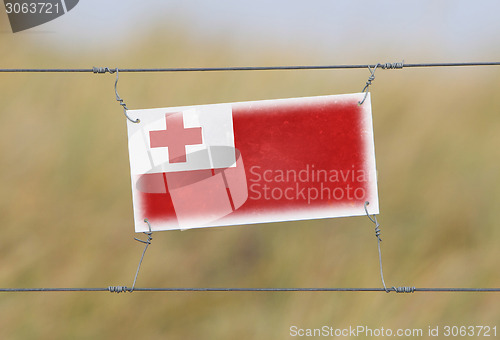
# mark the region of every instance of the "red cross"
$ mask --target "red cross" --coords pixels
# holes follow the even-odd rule
[[[164,147],[168,147],[169,155],[169,163],[177,163],[186,162],[186,151],[185,149],[186,145],[191,145],[202,144],[202,138],[201,127],[188,128],[184,128],[183,116],[182,112],[173,114],[169,113],[165,114],[166,120],[166,130],[152,131],[149,132],[150,136],[150,148]]]

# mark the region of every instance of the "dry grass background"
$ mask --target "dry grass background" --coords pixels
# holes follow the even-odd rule
[[[86,74],[0,74],[0,88],[0,287],[100,287],[131,284],[143,245],[134,241],[125,118],[113,95],[114,76]],[[409,69],[377,72],[372,95],[380,199],[385,277],[388,285],[427,287],[500,287],[498,208],[500,204],[499,161],[500,132],[499,69],[492,68]],[[288,339],[290,325],[305,327],[364,325],[375,328],[426,328],[430,325],[498,325],[500,319],[499,294],[438,293],[402,295],[374,293],[137,293],[129,294],[91,293],[0,293],[0,339]],[[380,287],[376,241],[372,225],[366,217],[350,218],[157,233],[143,263],[137,286],[163,287]],[[359,92],[369,74],[366,70],[352,71],[318,71],[160,74],[121,74],[118,90],[131,109]],[[37,35],[0,34],[0,67],[183,66],[216,66],[232,64],[297,64],[309,60],[304,52],[270,50],[250,62],[224,44],[190,44],[188,36],[179,31],[178,37],[157,41],[154,36],[135,46],[122,46],[100,53],[82,52],[64,55],[36,43]]]

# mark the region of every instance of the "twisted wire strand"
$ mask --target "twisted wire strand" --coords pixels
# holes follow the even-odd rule
[[[125,286],[109,286],[108,289],[109,292],[114,293],[119,293],[131,291]]]
[[[148,224],[149,231],[147,232],[143,232],[143,234],[147,235],[147,240],[143,240],[136,238],[133,239],[137,241],[145,244],[145,247],[142,253],[135,275],[131,289],[126,286],[109,286],[107,289],[109,292],[114,293],[131,292],[130,293],[134,292],[138,276],[144,257],[149,245],[151,244],[152,238],[152,231],[151,226],[147,218],[143,221]]]
[[[146,236],[147,234],[147,239],[146,241],[136,238],[134,238],[135,240],[145,244],[145,248],[144,249],[139,263],[136,272],[134,279],[133,284],[129,291],[132,292],[134,291],[138,275],[143,261],[144,257],[149,245],[151,244],[152,238],[152,231],[150,223],[147,218],[143,220],[145,221],[143,222],[147,223],[149,230],[148,232],[143,232]]]
[[[367,97],[368,93],[369,86],[373,85],[372,84],[372,82],[375,78],[375,72],[377,68],[380,64],[376,64],[374,68],[371,68],[369,65],[368,68],[371,74],[368,79],[362,91],[362,93],[364,93],[365,94],[362,100],[357,103],[360,105],[362,105],[365,101]]]
[[[377,238],[379,261],[380,274],[383,288],[387,294],[393,291],[397,293],[414,293],[417,289],[414,287],[398,287],[392,286],[391,288],[387,288],[385,282],[383,272],[382,260],[381,249],[381,245],[382,240],[380,236],[381,232],[380,226],[374,213],[371,217],[367,208],[369,202],[365,200],[364,206],[365,212],[371,222],[375,224],[375,235]]]
[[[412,287],[392,287],[393,291],[395,291],[397,293],[414,293],[416,289],[414,286]]]
[[[383,273],[383,271],[381,249],[380,243],[382,242],[380,235],[381,234],[380,225],[377,220],[375,215],[374,214],[372,218],[368,211],[367,207],[369,204],[369,202],[365,200],[364,207],[366,214],[372,223],[373,222],[375,225],[375,234],[377,238],[378,251],[379,259],[379,264],[381,280],[385,291],[389,294],[390,291],[386,286]]]
[[[127,107],[125,102],[124,104],[124,100],[119,96],[117,89],[117,86],[119,78],[119,70],[117,67],[116,69],[112,71],[108,68],[104,68],[104,72],[101,73],[105,73],[107,71],[112,74],[112,73],[116,72],[116,78],[114,86],[115,91],[116,99],[123,108],[124,115],[125,115],[127,119],[133,123],[139,123],[141,119],[138,119],[134,120],[129,117],[127,113],[128,108]],[[103,69],[103,68],[99,68],[99,71]]]
[[[101,74],[108,73],[112,74],[116,72],[119,69],[115,68],[103,67],[93,67],[92,70],[93,73],[96,74]]]
[[[404,60],[401,62],[389,63],[379,64],[379,67],[383,69],[403,69],[401,68],[405,67]]]

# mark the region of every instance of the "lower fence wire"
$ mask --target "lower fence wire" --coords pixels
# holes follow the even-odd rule
[[[386,292],[385,288],[174,288],[140,288],[136,287],[133,292]],[[117,293],[130,291],[127,287],[117,286],[113,286],[105,288],[0,288],[0,292],[8,293],[17,292],[113,292]],[[413,288],[412,292],[495,292],[500,293],[500,288]]]

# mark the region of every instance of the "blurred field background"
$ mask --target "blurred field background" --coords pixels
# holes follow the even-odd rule
[[[74,74],[4,74],[0,75],[0,287],[106,287],[110,285],[131,285],[144,244],[134,241],[125,116],[114,98],[114,75]],[[447,287],[500,287],[500,231],[497,212],[500,205],[499,158],[500,134],[499,67],[470,68],[378,70],[371,90],[381,212],[380,217],[385,280],[388,286]],[[401,295],[378,293],[156,293],[111,294],[103,293],[0,293],[0,339],[287,339],[290,325],[311,329],[325,325],[341,328],[360,325],[376,328],[423,328],[448,325],[500,325],[499,293],[418,293]],[[372,223],[365,217],[348,218],[155,233],[139,275],[137,287],[380,287],[377,247]],[[399,56],[381,49],[347,60],[329,59],[327,54],[291,46],[287,49],[270,46],[258,53],[234,48],[223,38],[200,43],[194,32],[174,22],[152,26],[149,34],[128,44],[96,50],[77,49],[65,54],[37,41],[43,34],[11,35],[5,16],[0,15],[0,67],[160,67],[358,63],[400,61]],[[119,93],[131,109],[360,92],[369,74],[368,70],[292,71],[154,74],[120,74]],[[407,63],[431,61],[423,51]],[[481,59],[499,61],[496,53]],[[174,30],[177,34],[166,36],[161,33]],[[463,61],[458,54],[452,61]]]

